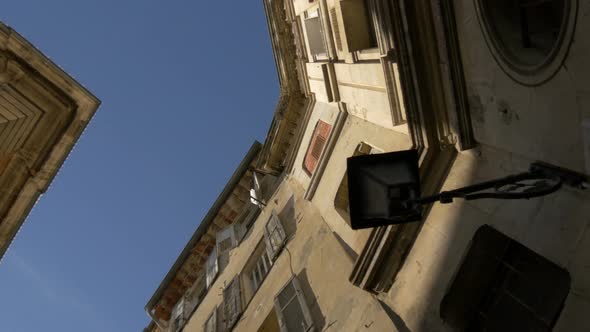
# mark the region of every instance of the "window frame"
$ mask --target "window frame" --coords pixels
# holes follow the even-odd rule
[[[181,297],[178,301],[173,308],[171,316],[171,321],[173,325],[173,331],[177,332],[181,330],[184,326],[185,320],[184,313],[185,301],[184,296],[181,296]]]
[[[217,312],[219,308],[216,306],[205,322],[203,326],[203,331],[206,332],[216,332],[218,331]],[[212,330],[207,330],[208,325],[211,320],[213,320],[212,326]]]
[[[252,282],[252,291],[253,295],[255,294],[262,284],[266,277],[269,273],[273,265],[273,263],[266,248],[266,243],[264,248],[261,254],[256,261],[253,268],[250,272],[250,278]]]
[[[320,162],[323,156],[329,141],[329,139],[333,131],[333,125],[321,119],[318,119],[315,125],[304,156],[302,166],[303,169],[308,176],[312,176]],[[321,150],[317,158],[312,155],[318,137],[322,138],[324,142],[322,146]],[[314,166],[309,169],[308,166],[309,158],[314,158],[315,162]],[[321,134],[323,130],[326,133]]]
[[[348,182],[347,173],[345,172],[339,185],[333,200],[334,204],[334,208],[343,219],[350,225],[350,215],[348,195]],[[383,150],[375,147],[365,142],[360,142],[355,149],[352,156],[375,154],[383,153]],[[346,206],[339,201],[339,198],[346,198]]]
[[[506,329],[519,327],[515,324],[524,324],[528,327],[545,328],[549,331],[552,330],[563,311],[564,306],[571,289],[571,279],[568,271],[503,233],[488,225],[483,225],[476,231],[440,305],[440,317],[447,325],[460,330],[490,326],[498,328],[495,324],[501,324]],[[501,310],[510,304],[524,315],[521,321],[512,319],[507,322],[505,315]]]
[[[313,61],[311,62],[323,62],[329,60],[329,54],[327,36],[323,24],[323,16],[319,4],[304,11],[301,24],[302,26],[302,31],[305,31],[304,40],[306,51],[310,55],[307,57]],[[313,33],[318,33],[322,43],[324,52],[316,53],[312,50],[312,46],[310,42],[310,38],[309,35],[310,29],[308,28],[307,21],[317,19],[317,26],[319,31]]]
[[[266,248],[270,259],[274,261],[284,246],[286,242],[286,232],[276,211],[273,208],[270,218],[264,226],[264,236]],[[277,240],[274,234],[277,234],[279,243],[275,245],[272,240]],[[269,226],[269,225],[274,224],[274,226],[270,231]]]
[[[474,0],[477,15],[481,31],[488,48],[495,61],[504,73],[514,81],[525,86],[538,86],[543,84],[552,79],[560,70],[567,57],[567,55],[574,39],[578,14],[578,7],[579,5],[577,0],[564,0],[563,16],[557,39],[555,40],[549,53],[540,61],[534,64],[524,64],[510,47],[506,46],[504,41],[502,41],[500,36],[496,27],[497,23],[489,12],[489,4],[484,0]]]
[[[241,275],[237,274],[231,281],[223,290],[223,315],[225,322],[225,329],[231,331],[238,321],[243,312],[244,307],[242,302],[242,298]],[[235,308],[235,312],[231,312],[234,310]]]
[[[215,281],[219,273],[219,264],[217,254],[217,246],[215,246],[211,252],[206,262],[206,289],[209,290]]]
[[[285,317],[283,314],[284,309],[294,301],[298,301],[303,317],[306,332],[315,331],[315,327],[311,313],[304,293],[298,280],[297,276],[293,276],[280,290],[274,297],[274,308],[278,319],[281,332],[289,332],[287,326],[286,320],[293,317]],[[294,296],[290,298],[288,302],[281,306],[279,299],[280,294],[284,292],[288,286],[292,285],[294,292]]]

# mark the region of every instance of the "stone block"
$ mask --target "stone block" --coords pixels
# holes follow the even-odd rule
[[[588,222],[590,214],[590,197],[587,193],[583,193],[573,189],[563,188],[558,192],[544,198],[544,203],[526,231],[524,235],[524,244],[533,250],[546,257],[561,266],[565,266],[572,258]]]

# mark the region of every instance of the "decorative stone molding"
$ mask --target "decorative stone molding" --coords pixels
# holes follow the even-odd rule
[[[19,64],[12,60],[4,54],[0,54],[0,86],[10,83],[17,83],[24,75],[24,71]]]
[[[450,139],[452,132],[448,114],[454,110],[448,109],[447,96],[442,88],[442,79],[438,46],[434,29],[430,3],[426,1],[419,2],[404,0],[375,0],[382,3],[375,8],[388,8],[389,12],[382,15],[391,17],[391,28],[388,33],[392,36],[395,49],[387,51],[388,56],[398,64],[402,93],[409,131],[414,146],[420,153],[421,192],[427,195],[438,190],[456,154]],[[357,286],[371,292],[384,292],[388,291],[412,246],[421,228],[420,222],[406,225],[381,227],[373,229],[365,246],[356,262],[350,278],[351,282]]]
[[[45,192],[100,104],[99,100],[41,53],[21,36],[0,22],[0,100],[4,110],[12,108],[10,114],[4,113],[5,125],[20,128],[16,131],[0,129],[0,154],[4,155],[3,159],[9,158],[9,162],[0,168],[0,238],[0,259],[5,252],[41,193]]]

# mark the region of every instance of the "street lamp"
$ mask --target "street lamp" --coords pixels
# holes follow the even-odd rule
[[[350,157],[347,161],[347,171],[349,191],[349,201],[351,228],[358,229],[421,221],[423,205],[435,202],[451,203],[455,197],[470,200],[487,198],[492,199],[526,199],[548,195],[560,189],[563,184],[578,188],[584,188],[588,180],[586,176],[575,172],[541,162],[531,164],[529,171],[448,191],[425,197],[420,196],[419,156],[417,150],[407,150],[388,153]]]

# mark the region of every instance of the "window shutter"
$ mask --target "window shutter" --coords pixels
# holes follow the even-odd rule
[[[223,253],[227,252],[233,248],[237,245],[237,241],[236,228],[234,223],[217,233],[216,238],[217,247],[219,255]]]
[[[172,318],[173,326],[172,331],[177,331],[181,328],[184,323],[184,297],[181,297],[180,299],[174,307],[172,313]]]
[[[297,278],[293,277],[275,298],[275,309],[279,322],[281,332],[306,331],[315,331],[312,318],[302,290]]]
[[[326,53],[326,48],[324,42],[323,30],[322,32],[320,17],[316,16],[317,17],[312,17],[305,20],[305,25],[309,47],[312,55],[322,54]]]
[[[333,8],[330,8],[330,17],[332,25],[332,30],[335,38],[335,42],[337,47],[339,51],[343,51],[342,44],[342,40],[340,32],[340,28],[338,22],[337,12],[335,7],[331,7]]]
[[[231,330],[237,321],[241,313],[242,308],[241,305],[241,298],[240,277],[238,274],[224,290],[223,294],[224,304],[224,314],[226,325],[226,329]]]
[[[217,276],[219,269],[217,257],[217,250],[218,249],[214,248],[209,257],[206,264],[206,283],[207,289],[209,289]]]
[[[272,260],[274,260],[282,248],[284,244],[286,238],[286,234],[284,229],[278,216],[275,210],[273,209],[271,217],[265,226],[265,239],[266,249],[269,256]]]
[[[235,224],[235,228],[234,226],[235,232],[236,246],[240,243],[246,233],[247,229],[243,222]]]
[[[307,151],[304,163],[304,167],[309,173],[313,173],[318,163],[325,146],[328,140],[331,130],[332,126],[323,121],[319,120],[314,130],[310,144]]]
[[[214,308],[214,309],[210,316],[206,322],[204,327],[204,331],[207,332],[217,332],[217,308]]]

